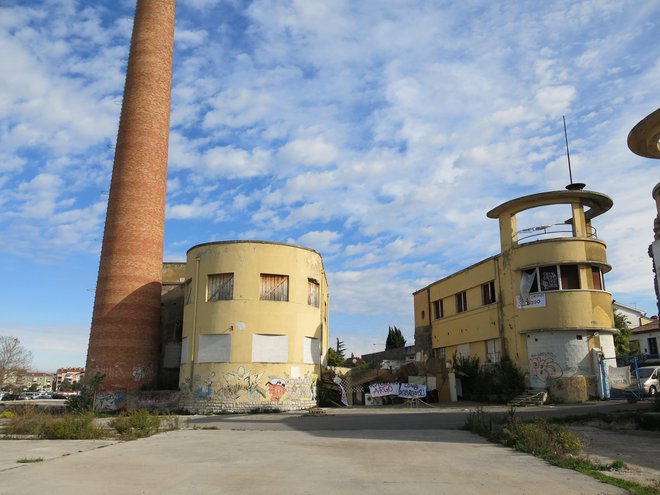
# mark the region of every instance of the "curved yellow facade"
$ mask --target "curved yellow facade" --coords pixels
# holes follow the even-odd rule
[[[328,301],[327,282],[321,256],[313,250],[291,245],[256,241],[230,241],[201,244],[188,250],[183,325],[183,338],[179,386],[184,395],[183,408],[194,412],[241,411],[256,409],[303,409],[316,405],[316,383],[324,357],[323,350],[328,348]]]

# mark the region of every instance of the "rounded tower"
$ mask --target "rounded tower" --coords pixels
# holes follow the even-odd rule
[[[179,387],[183,393],[181,407],[192,412],[245,411],[262,408],[288,410],[308,408],[316,404],[316,385],[328,340],[328,297],[326,277],[321,256],[314,250],[286,244],[251,241],[228,241],[201,244],[188,250],[184,303],[183,334]]]

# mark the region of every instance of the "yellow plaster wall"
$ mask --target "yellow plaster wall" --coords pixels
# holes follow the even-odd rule
[[[318,374],[319,365],[303,363],[304,336],[318,339],[321,353],[328,349],[328,294],[326,277],[321,257],[316,251],[289,245],[259,242],[220,242],[200,245],[189,250],[187,257],[186,279],[191,281],[193,300],[184,306],[183,337],[188,339],[187,363],[181,365],[179,384],[181,389],[204,389],[206,380],[213,382],[208,385],[214,394],[228,385],[228,380],[237,373],[252,377],[247,381],[259,380],[257,386],[266,390],[269,377],[294,378]],[[252,363],[252,338],[254,334],[288,335],[288,363]],[[224,363],[197,363],[197,344],[200,334],[226,334],[231,334],[230,362]],[[260,301],[260,274],[289,275],[289,301]],[[208,274],[234,273],[233,300],[206,302]],[[320,284],[320,308],[308,305],[308,281],[311,277]]]

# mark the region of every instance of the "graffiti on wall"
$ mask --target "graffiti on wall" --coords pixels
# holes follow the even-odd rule
[[[544,387],[550,385],[552,379],[558,378],[563,375],[563,371],[561,365],[557,362],[555,354],[550,352],[543,352],[530,356],[529,365],[530,378],[533,386],[540,386]]]
[[[286,401],[312,401],[316,400],[316,389],[317,375],[312,373],[307,372],[303,376],[294,378],[285,373],[284,373],[286,384]]]
[[[282,397],[287,391],[286,386],[286,381],[281,378],[271,376],[267,384],[268,391],[271,401],[275,402],[279,402]]]
[[[204,381],[200,386],[195,388],[195,391],[198,395],[206,397],[212,397],[214,393],[213,388],[215,377],[215,371],[209,372]]]
[[[190,379],[186,379],[181,385],[182,394],[190,394],[191,388],[195,397],[205,399],[227,401],[268,401],[273,403],[315,401],[317,396],[316,385],[318,378],[316,374],[307,372],[302,376],[293,377],[284,371],[283,375],[269,375],[267,380],[264,384],[264,372],[253,372],[240,365],[236,370],[222,373],[220,379],[216,378],[216,373],[212,371],[207,374],[205,378],[199,375],[194,375],[191,387]]]
[[[99,393],[95,399],[95,407],[97,411],[114,411],[126,409],[127,397],[125,391],[120,391],[116,392]]]
[[[248,399],[253,400],[258,400],[266,397],[266,390],[258,384],[264,373],[254,373],[246,369],[241,365],[236,371],[222,373],[226,383],[216,391],[224,399],[235,400],[239,398],[243,395],[247,395]]]

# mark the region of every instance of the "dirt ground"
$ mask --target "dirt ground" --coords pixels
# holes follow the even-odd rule
[[[594,423],[586,425],[572,425],[568,428],[583,439],[586,453],[593,461],[605,464],[621,459],[625,464],[625,468],[619,471],[609,471],[605,474],[660,489],[660,431],[642,431],[629,428],[613,429],[606,428],[603,424]]]

